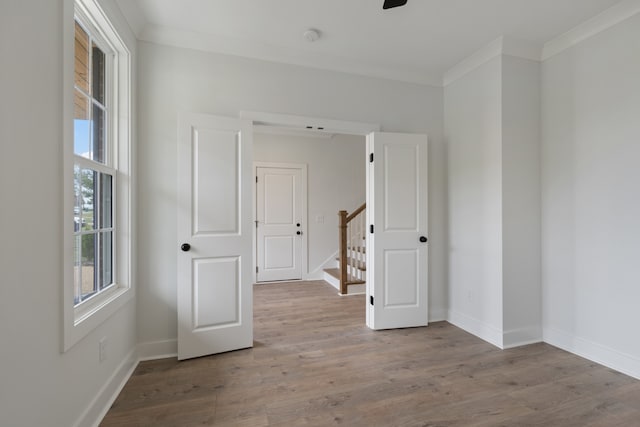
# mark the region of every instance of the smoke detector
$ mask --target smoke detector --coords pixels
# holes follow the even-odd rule
[[[320,37],[320,33],[318,30],[314,29],[307,29],[303,34],[304,38],[309,42],[313,42],[317,41]]]

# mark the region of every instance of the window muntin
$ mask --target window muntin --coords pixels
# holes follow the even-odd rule
[[[110,287],[114,282],[114,247],[114,196],[116,171],[112,161],[113,144],[108,131],[111,119],[108,91],[109,85],[108,74],[109,57],[108,50],[102,47],[91,31],[87,30],[89,26],[76,17],[75,26],[74,61],[74,181],[74,199],[74,305],[76,306]]]

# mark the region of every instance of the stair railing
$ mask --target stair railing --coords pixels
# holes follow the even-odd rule
[[[340,279],[340,293],[346,296],[349,283],[355,280],[364,280],[361,267],[364,265],[364,240],[366,236],[366,214],[365,216],[366,203],[349,214],[344,210],[339,211],[339,257]]]

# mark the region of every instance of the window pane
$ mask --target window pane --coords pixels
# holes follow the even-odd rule
[[[94,230],[96,226],[94,219],[94,204],[95,188],[97,172],[89,169],[81,169],[77,177],[76,187],[79,188],[80,194],[80,215],[81,219],[80,226],[80,231]]]
[[[106,67],[105,60],[105,53],[96,45],[92,41],[92,96],[103,105],[105,105],[104,97],[105,91],[105,71]]]
[[[81,236],[78,235],[74,237],[74,303],[76,304],[80,302],[80,298],[82,294],[82,273],[81,250]]]
[[[81,228],[82,215],[81,217],[83,201],[81,187],[81,169],[78,165],[74,165],[74,232],[79,232]]]
[[[93,104],[91,125],[92,143],[92,159],[97,162],[106,163],[106,137],[105,114],[103,109],[98,104]]]
[[[112,237],[112,232],[104,232],[100,234],[100,263],[99,286],[99,290],[102,290],[113,283],[112,272],[112,260],[113,256]]]
[[[84,300],[92,295],[97,291],[96,286],[95,274],[96,270],[96,260],[95,256],[96,250],[96,234],[86,234],[81,236],[81,270],[82,284],[80,301]]]
[[[92,158],[90,141],[91,141],[90,129],[91,109],[91,102],[88,97],[76,89],[74,95],[74,154],[88,158]]]
[[[75,28],[75,86],[90,95],[89,76],[89,69],[90,65],[89,54],[89,36],[76,21]]]
[[[97,211],[99,214],[98,224],[101,229],[112,227],[112,209],[113,211],[112,202],[112,176],[107,174],[101,173],[100,176],[100,200],[98,204]]]

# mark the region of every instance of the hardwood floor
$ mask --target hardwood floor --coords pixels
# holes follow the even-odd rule
[[[181,362],[169,359],[141,363],[102,422],[102,426],[307,426],[596,426],[640,426],[640,382],[634,379],[545,344],[539,344],[503,351],[445,322],[435,323],[426,328],[373,332],[364,325],[364,295],[339,297],[334,288],[324,282],[264,284],[254,286],[255,348]]]

